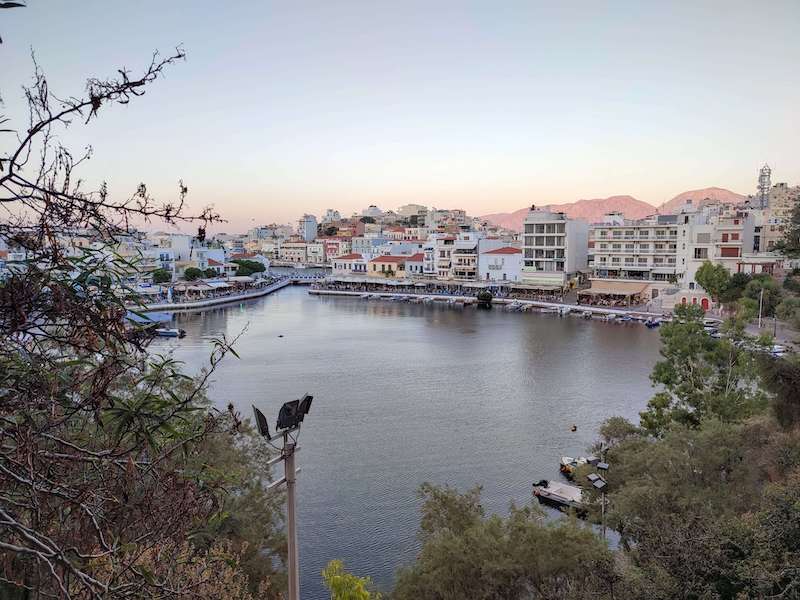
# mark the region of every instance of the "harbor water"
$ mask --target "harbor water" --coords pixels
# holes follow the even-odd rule
[[[412,562],[417,551],[418,486],[425,481],[465,488],[481,484],[486,511],[504,513],[511,502],[531,502],[531,482],[558,477],[558,457],[582,454],[595,439],[599,425],[609,416],[622,415],[635,419],[653,392],[648,376],[658,357],[658,333],[638,324],[617,324],[572,317],[397,302],[346,297],[316,297],[300,286],[287,288],[263,298],[217,308],[177,314],[175,326],[187,330],[185,339],[157,339],[153,351],[172,350],[192,373],[207,364],[213,338],[243,333],[235,346],[240,358],[228,357],[213,375],[209,396],[222,407],[231,402],[246,417],[255,403],[269,416],[272,425],[282,403],[308,392],[315,397],[311,413],[303,423],[298,458],[298,507],[302,598],[312,600],[327,599],[319,574],[329,560],[340,558],[351,572],[372,577],[381,589],[388,589],[398,568]]]

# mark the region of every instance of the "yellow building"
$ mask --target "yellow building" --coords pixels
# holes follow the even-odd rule
[[[406,277],[405,263],[408,258],[407,256],[399,256],[386,255],[379,256],[369,261],[367,268],[367,276],[396,279]]]

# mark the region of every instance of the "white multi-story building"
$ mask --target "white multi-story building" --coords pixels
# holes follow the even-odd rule
[[[307,242],[313,241],[316,237],[317,233],[317,221],[314,215],[305,214],[298,222],[298,234]]]
[[[585,221],[569,219],[562,213],[555,213],[538,209],[532,206],[524,222],[522,282],[533,286],[564,287],[587,270],[588,225]]]
[[[326,210],[326,211],[321,221],[324,224],[340,221],[341,219],[341,215],[339,211],[330,208]]]
[[[658,215],[635,221],[625,220],[620,213],[612,213],[605,216],[603,222],[591,225],[588,244],[589,252],[588,262],[594,279],[615,279],[657,282],[675,282],[677,277],[676,257],[678,232],[677,219],[676,215]]]

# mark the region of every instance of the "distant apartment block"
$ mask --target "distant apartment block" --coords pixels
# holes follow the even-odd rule
[[[532,207],[524,221],[523,240],[523,263],[521,276],[524,283],[534,286],[555,287],[564,287],[587,269],[588,225],[585,221],[569,219],[562,213],[554,213]]]

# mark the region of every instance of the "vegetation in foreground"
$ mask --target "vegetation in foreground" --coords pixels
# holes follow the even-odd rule
[[[104,184],[89,192],[75,170],[92,153],[78,158],[56,140],[69,122],[89,122],[109,107],[134,101],[169,66],[185,57],[180,49],[170,57],[155,56],[139,78],[122,69],[116,79],[87,81],[85,97],[54,96],[37,66],[32,86],[26,89],[30,120],[27,126],[0,132],[17,144],[0,158],[0,200],[10,216],[0,222],[0,240],[27,253],[25,264],[0,283],[0,597],[11,599],[62,599],[279,598],[284,585],[281,496],[265,492],[267,447],[232,411],[214,411],[204,396],[206,382],[224,355],[236,355],[229,340],[217,340],[208,368],[197,379],[186,376],[177,362],[148,352],[149,333],[126,322],[127,302],[140,300],[125,283],[138,266],[114,253],[119,241],[134,232],[131,223],[153,219],[173,223],[179,220],[199,220],[202,226],[219,218],[210,211],[187,217],[182,208],[187,189],[180,184],[177,203],[158,203],[142,183],[131,197],[116,201]],[[102,248],[69,249],[63,242],[83,229],[92,232]]]

